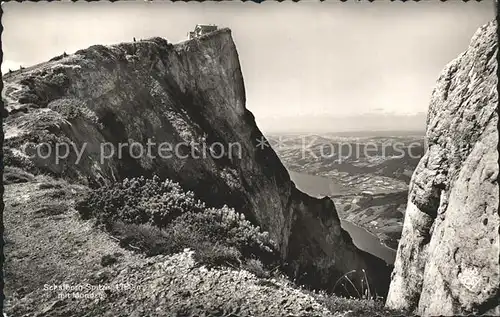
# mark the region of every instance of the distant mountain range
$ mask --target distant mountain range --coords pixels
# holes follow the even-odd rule
[[[412,131],[425,133],[427,114],[423,112],[412,114],[376,113],[366,113],[357,115],[341,116],[317,115],[295,116],[285,115],[281,116],[263,117],[256,116],[256,120],[259,127],[264,133],[318,133],[341,132],[378,131]]]

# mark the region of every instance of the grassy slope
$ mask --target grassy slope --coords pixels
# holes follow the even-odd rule
[[[246,271],[223,268],[209,270],[199,266],[193,261],[191,251],[169,256],[159,256],[148,258],[122,248],[109,236],[94,226],[92,222],[80,220],[73,207],[76,200],[87,188],[42,176],[38,176],[27,182],[7,185],[5,195],[6,256],[5,273],[6,312],[8,316],[172,316],[192,315],[249,316],[283,316],[291,314],[301,316],[371,316],[377,313],[387,314],[371,302],[339,299],[334,297],[314,296],[281,279],[261,279]],[[102,285],[108,289],[79,292],[95,298],[58,298],[58,292],[46,289],[46,285]],[[118,262],[103,267],[102,257],[111,255]]]

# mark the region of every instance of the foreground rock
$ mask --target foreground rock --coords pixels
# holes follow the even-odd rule
[[[428,147],[413,176],[410,186],[409,199],[402,236],[396,258],[395,267],[386,305],[391,308],[414,310],[423,315],[500,314],[499,243],[498,229],[499,225],[498,204],[499,198],[498,175],[498,119],[497,66],[496,57],[497,51],[496,24],[492,22],[477,31],[467,50],[445,68],[433,93],[428,118],[427,135]]]
[[[43,172],[91,186],[98,183],[107,183],[128,177],[157,175],[180,183],[185,189],[194,191],[202,200],[215,207],[227,204],[267,231],[277,244],[283,260],[289,263],[288,269],[300,282],[323,288],[330,288],[342,274],[352,270],[366,270],[379,294],[384,295],[389,284],[389,270],[383,261],[357,249],[346,232],[342,230],[334,204],[328,199],[311,198],[296,189],[287,172],[256,126],[253,115],[245,108],[245,91],[236,48],[229,29],[223,29],[199,38],[174,45],[160,38],[106,47],[97,45],[6,76],[4,97],[10,115],[5,122],[6,165],[18,167],[33,173]],[[60,152],[65,158],[57,161],[55,150],[58,144]]]

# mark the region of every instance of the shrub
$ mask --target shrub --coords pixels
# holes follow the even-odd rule
[[[222,266],[241,267],[241,253],[236,248],[229,246],[216,243],[214,244],[206,242],[200,245],[200,247],[196,248],[197,252],[195,254],[194,258],[198,263],[206,265],[210,267],[215,266]]]
[[[266,269],[261,261],[257,259],[248,259],[243,266],[243,268],[252,273],[256,276],[262,278],[266,278],[270,277],[270,272]]]
[[[151,179],[146,179],[142,177],[130,179],[126,179],[121,183],[99,188],[91,192],[90,196],[85,199],[80,206],[81,209],[90,212],[92,216],[103,222],[108,222],[119,219],[127,223],[142,224],[148,223],[160,227],[164,227],[178,216],[185,212],[201,212],[205,207],[201,201],[195,200],[193,192],[183,192],[179,184],[168,180],[163,182],[156,176]]]
[[[26,172],[19,168],[6,166],[4,170],[3,179],[4,184],[6,185],[18,183],[24,183],[29,182],[34,180],[34,176],[30,173]]]
[[[254,257],[261,258],[268,264],[272,264],[276,257],[273,244],[267,233],[260,232],[258,228],[254,226],[240,214],[236,213],[234,210],[225,206],[219,209],[207,209],[203,212],[197,213],[186,213],[176,218],[166,230],[167,234],[174,245],[179,245],[183,248],[189,247],[198,250],[203,250],[201,244],[220,245],[232,249],[238,250],[241,259]]]
[[[168,254],[178,252],[182,250],[182,248],[172,245],[164,232],[158,228],[145,224],[128,224],[121,221],[113,221],[107,225],[109,232],[114,236],[119,239],[121,247],[145,253],[148,256],[153,256],[161,254]]]
[[[85,103],[75,98],[60,98],[50,102],[47,107],[61,115],[65,119],[69,121],[79,119],[87,120],[99,126],[99,119],[95,113],[87,107]],[[58,69],[65,69],[61,67],[53,70],[55,71]]]
[[[64,214],[69,208],[69,206],[65,203],[49,203],[38,208],[33,211],[33,214],[37,217],[50,216]]]
[[[40,183],[38,186],[39,189],[52,189],[56,188],[57,189],[61,189],[62,187],[62,185],[58,183],[52,182],[42,182],[44,183]]]
[[[104,267],[112,265],[116,263],[117,261],[116,257],[114,255],[108,254],[101,257],[101,265]]]
[[[267,232],[261,232],[259,227],[253,225],[241,214],[226,206],[219,208],[207,208],[204,203],[196,199],[193,192],[184,192],[179,184],[168,180],[162,181],[156,176],[151,179],[141,177],[128,180],[109,186],[97,188],[77,204],[77,209],[83,218],[95,217],[98,223],[103,224],[110,233],[118,237],[123,246],[141,250],[148,255],[169,254],[182,251],[185,247],[195,250],[195,258],[198,262],[210,265],[223,265],[240,266],[244,259],[258,258],[266,265],[276,265],[279,258],[275,251],[276,247]]]

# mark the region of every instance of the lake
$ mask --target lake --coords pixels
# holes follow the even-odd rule
[[[389,264],[393,264],[396,256],[396,250],[390,248],[381,243],[377,236],[373,235],[365,229],[350,222],[341,220],[341,227],[348,232],[352,238],[355,245],[360,249],[382,259]],[[335,184],[333,180],[324,177],[289,171],[290,176],[298,189],[312,196],[317,197],[331,196],[341,193],[341,185]]]
[[[348,232],[352,238],[354,243],[358,248],[362,250],[378,257],[382,259],[389,264],[393,264],[395,259],[396,254],[396,250],[390,248],[381,243],[379,239],[374,235],[363,228],[352,223],[347,221],[341,220],[341,224],[342,228]]]
[[[312,196],[316,197],[320,197],[336,195],[342,193],[342,186],[338,184],[333,180],[326,177],[319,176],[296,172],[292,171],[288,171],[292,180],[300,190]]]

